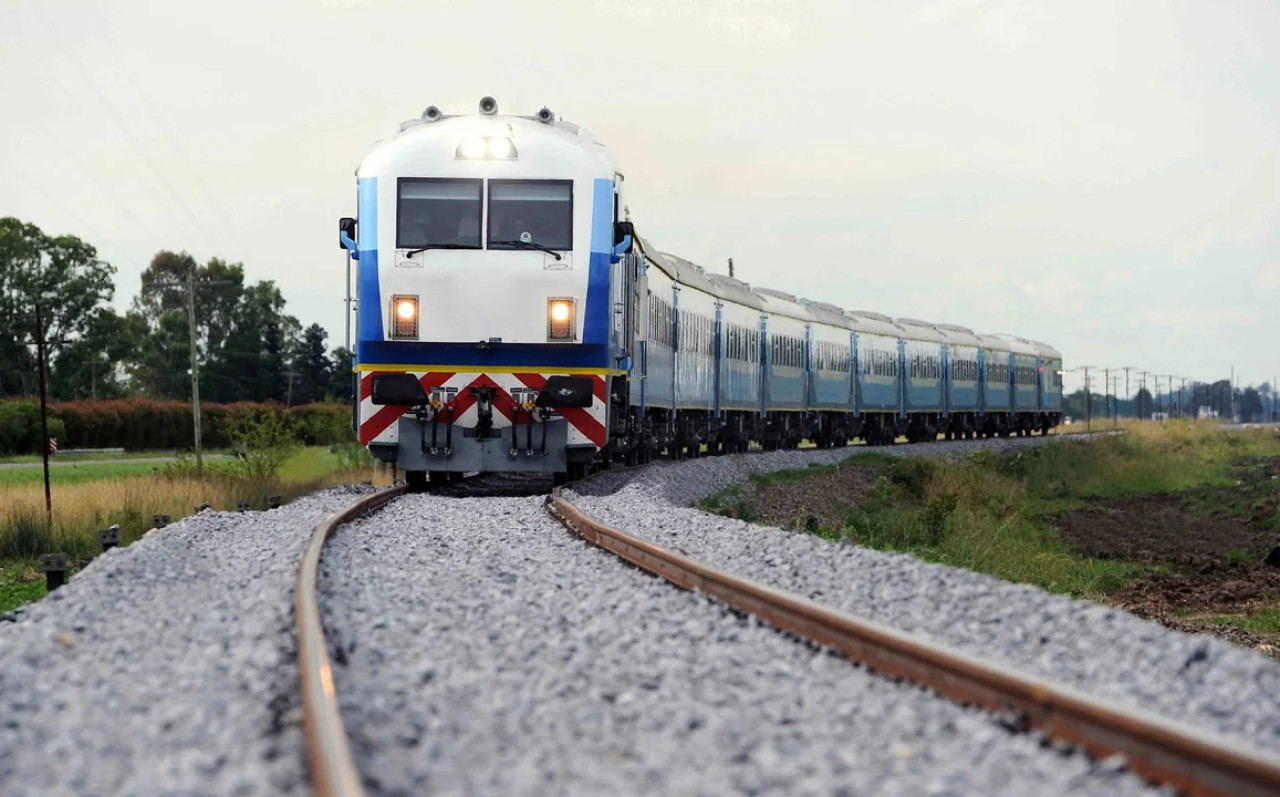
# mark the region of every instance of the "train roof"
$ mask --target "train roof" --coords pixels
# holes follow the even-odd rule
[[[1003,340],[1009,345],[1009,350],[1016,354],[1036,356],[1040,353],[1031,342],[1024,338],[1009,334],[999,333],[991,337]]]
[[[857,311],[846,311],[845,316],[850,322],[855,331],[873,334],[888,335],[896,338],[901,336],[906,331],[887,316],[878,313]]]
[[[816,320],[812,311],[800,303],[793,295],[778,290],[757,287],[753,290],[760,297],[765,311],[772,314],[788,317],[806,322],[811,322]]]
[[[641,250],[648,260],[677,282],[685,286],[701,290],[712,295],[718,295],[717,290],[702,268],[691,262],[670,254],[660,252],[641,237],[636,236]]]
[[[977,334],[983,348],[988,350],[1008,352],[1012,352],[1011,346],[1007,340],[993,335],[985,334]]]
[[[944,335],[938,331],[934,325],[930,322],[906,318],[894,319],[898,325],[904,328],[906,334],[903,336],[916,340],[924,340],[936,342],[941,342],[945,340]]]
[[[706,273],[707,277],[717,289],[717,297],[759,310],[764,310],[764,305],[760,297],[749,284],[728,276],[714,273]]]
[[[936,328],[942,333],[949,343],[960,344],[972,346],[982,346],[981,338],[971,329],[962,326],[950,324],[936,324]]]
[[[829,303],[804,299],[800,299],[799,303],[809,308],[817,322],[847,330],[852,328],[852,323],[845,314],[842,308]]]
[[[1061,352],[1051,345],[1037,341],[1029,341],[1035,347],[1040,355],[1045,358],[1062,360],[1063,356]]]

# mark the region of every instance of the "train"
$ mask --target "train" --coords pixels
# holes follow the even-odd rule
[[[798,447],[806,440],[819,448],[844,446],[859,438],[872,445],[931,440],[1046,433],[1061,422],[1063,357],[1056,347],[1027,338],[844,308],[740,281],[654,247],[630,219],[624,175],[607,149],[585,128],[564,120],[546,107],[528,116],[501,114],[493,97],[484,97],[475,113],[448,115],[433,105],[371,148],[356,170],[357,215],[339,220],[339,241],[356,266],[354,424],[361,442],[377,460],[396,465],[412,488],[486,471],[553,473],[559,482],[574,480],[597,468],[688,456]]]

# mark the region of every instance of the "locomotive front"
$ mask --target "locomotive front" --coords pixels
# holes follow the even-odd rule
[[[475,115],[446,116],[433,107],[373,148],[358,169],[358,220],[343,220],[342,244],[353,251],[358,267],[356,359],[359,375],[358,438],[379,460],[397,463],[411,484],[473,471],[513,471],[579,475],[607,442],[609,381],[626,366],[609,311],[612,275],[620,255],[630,247],[629,225],[619,222],[621,180],[607,151],[583,129],[556,119],[547,108],[530,117],[499,115],[496,102],[486,96]]]

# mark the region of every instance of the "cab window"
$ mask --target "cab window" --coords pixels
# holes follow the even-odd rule
[[[572,180],[489,180],[488,248],[493,249],[520,249],[531,245],[556,250],[568,250],[572,248],[572,221],[573,213]]]
[[[481,248],[482,181],[469,179],[421,178],[401,178],[398,183],[397,224],[397,247],[408,249],[438,246],[444,248]]]

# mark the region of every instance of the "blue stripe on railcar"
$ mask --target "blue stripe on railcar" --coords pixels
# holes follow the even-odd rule
[[[712,356],[685,350],[682,345],[677,365],[676,384],[677,407],[684,409],[713,409],[714,399],[712,387],[715,364]]]
[[[721,408],[727,410],[758,411],[760,402],[760,366],[756,363],[725,358],[722,362],[721,373]]]
[[[897,411],[899,406],[898,393],[898,381],[896,377],[871,375],[859,373],[859,411]]]
[[[766,410],[790,410],[805,409],[805,376],[802,368],[791,366],[774,366],[770,364],[766,379]]]
[[[1009,383],[1005,380],[993,382],[988,379],[988,367],[993,364],[997,365],[1007,362],[1012,369],[1012,356],[998,352],[990,353],[983,348],[979,356],[983,406],[986,411],[995,412],[1004,412],[1010,409],[1010,392]]]
[[[674,404],[673,388],[674,384],[674,357],[671,349],[655,342],[651,339],[646,344],[646,353],[647,369],[645,383],[645,402],[647,407],[671,408]]]
[[[941,380],[937,378],[907,377],[906,407],[908,411],[938,411],[942,409],[941,401],[942,395]]]
[[[813,392],[811,407],[821,409],[852,409],[852,396],[851,391],[852,381],[850,373],[844,373],[814,369],[811,373]]]
[[[958,381],[952,380],[949,387],[949,402],[948,409],[954,412],[975,410],[979,408],[979,388],[977,382],[969,381]]]

